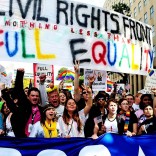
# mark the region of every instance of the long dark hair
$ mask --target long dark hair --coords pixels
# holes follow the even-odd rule
[[[68,113],[68,109],[67,111],[66,107],[69,100],[73,100],[74,101],[76,105],[76,109],[74,111],[72,116],[73,120],[77,123],[77,128],[80,133],[82,125],[80,118],[79,119],[78,108],[76,102],[73,98],[69,99],[68,99],[65,104],[64,113],[63,111],[63,116],[62,116],[65,123],[66,124],[68,125],[69,124],[70,116]]]

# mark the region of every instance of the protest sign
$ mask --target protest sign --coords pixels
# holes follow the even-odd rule
[[[0,0],[0,7],[0,60],[29,62],[34,63],[59,65],[64,66],[73,66],[73,62],[76,60],[80,60],[80,67],[94,69],[118,72],[147,75],[148,68],[152,68],[153,64],[153,54],[152,31],[152,27],[139,21],[113,11],[74,1],[59,0],[33,1],[28,0],[16,1]]]

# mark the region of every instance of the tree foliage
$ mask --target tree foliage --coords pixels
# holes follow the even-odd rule
[[[122,14],[130,17],[131,15],[131,11],[129,6],[125,3],[120,3],[119,1],[119,3],[112,6],[112,8],[113,10]]]

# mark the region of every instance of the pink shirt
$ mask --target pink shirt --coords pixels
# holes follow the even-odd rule
[[[32,127],[36,122],[40,121],[41,116],[38,106],[32,106],[32,113],[29,118],[25,128],[25,133],[28,137],[32,129]]]

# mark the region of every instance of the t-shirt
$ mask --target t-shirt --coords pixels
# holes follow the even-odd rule
[[[143,124],[145,127],[145,132],[144,130],[142,134],[146,134],[151,133],[156,131],[156,117],[151,117],[153,118],[147,119],[141,123],[140,128]]]
[[[84,109],[80,110],[82,111],[79,111],[79,117],[82,124],[81,131],[79,132],[77,128],[77,122],[72,119],[70,120],[68,125],[66,124],[65,123],[62,117],[59,118],[58,122],[60,126],[60,132],[62,137],[68,136],[69,135],[71,137],[84,137],[84,127],[86,120],[88,116],[85,116],[84,111]]]
[[[94,118],[97,117],[100,121],[101,116],[101,112],[100,109],[97,105],[93,104],[89,113],[89,116],[85,124],[84,130],[85,136],[86,137],[91,137],[93,134],[94,124],[95,126],[94,122]]]
[[[128,127],[128,131],[133,132],[133,125],[134,123],[138,123],[138,120],[136,116],[133,112],[130,112],[130,117]],[[121,114],[123,115],[118,115],[118,119],[119,125],[118,129],[119,127],[118,131],[119,129],[119,134],[124,134],[124,129],[125,121],[122,116],[125,114]]]
[[[55,107],[55,110],[57,114],[56,115],[58,118],[62,116],[64,111],[64,106],[63,105],[59,105],[56,109]]]
[[[138,111],[140,109],[139,104],[137,104],[133,103],[132,107],[133,107],[134,112]]]
[[[107,117],[104,123],[104,125],[106,129],[106,133],[118,133],[118,125],[116,117],[113,121],[108,120],[108,119]]]

